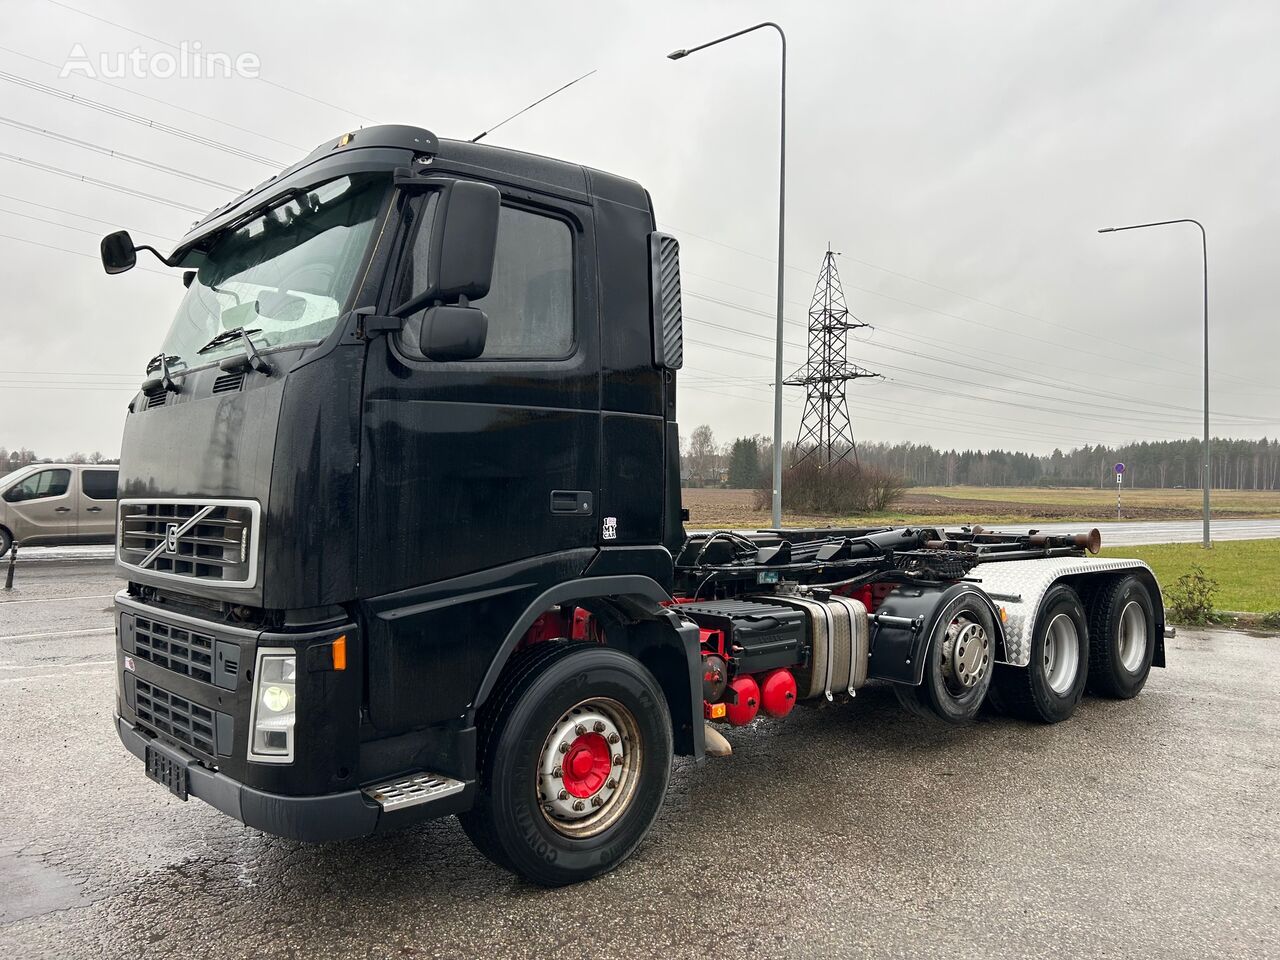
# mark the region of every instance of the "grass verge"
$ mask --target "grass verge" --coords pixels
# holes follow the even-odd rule
[[[1206,552],[1199,544],[1169,544],[1104,548],[1103,556],[1141,559],[1151,566],[1165,591],[1169,590],[1182,575],[1190,571],[1192,564],[1199,564],[1208,576],[1219,584],[1213,603],[1218,610],[1257,614],[1260,621],[1272,614],[1271,626],[1280,626],[1280,539],[1222,541]]]

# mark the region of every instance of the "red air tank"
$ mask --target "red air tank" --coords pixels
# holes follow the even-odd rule
[[[771,671],[764,676],[759,684],[761,706],[767,715],[778,718],[786,716],[794,707],[797,697],[797,685],[794,677],[790,671],[784,668],[780,668]]]
[[[727,703],[726,716],[729,722],[735,726],[748,724],[756,717],[760,703],[760,687],[750,675],[739,675],[728,687],[736,697],[736,703],[732,702]]]

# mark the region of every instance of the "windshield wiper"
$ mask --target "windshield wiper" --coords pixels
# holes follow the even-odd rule
[[[228,357],[220,363],[221,368],[229,371],[246,367],[268,376],[272,374],[274,368],[261,357],[249,334],[260,333],[260,328],[247,329],[243,327],[236,327],[218,334],[196,353],[201,354],[215,347],[241,338],[245,346],[245,355],[241,357]]]
[[[154,367],[158,365],[160,372],[160,376],[150,378],[144,381],[141,388],[144,393],[153,392],[157,387],[161,387],[168,392],[179,393],[179,387],[172,377],[168,365],[170,360],[178,361],[180,358],[176,356],[167,356],[163,351],[149,360],[146,366],[146,373],[150,373]]]
[[[203,346],[196,351],[197,354],[203,354],[218,346],[237,339],[244,335],[247,340],[248,335],[262,332],[259,328],[246,329],[241,325],[218,333]]]

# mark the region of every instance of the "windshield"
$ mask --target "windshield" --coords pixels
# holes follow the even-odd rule
[[[208,249],[191,251],[181,265],[197,269],[162,348],[170,362],[191,366],[245,348],[239,337],[197,354],[204,345],[221,332],[239,327],[252,331],[255,345],[260,349],[324,339],[333,329],[352,292],[389,180],[384,174],[337,178],[282,203],[232,231],[219,235]]]

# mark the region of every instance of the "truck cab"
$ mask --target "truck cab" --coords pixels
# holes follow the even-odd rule
[[[641,842],[661,807],[673,754],[703,758],[706,720],[747,724],[761,708],[779,718],[798,700],[848,698],[868,679],[896,684],[906,704],[954,723],[971,719],[987,697],[997,663],[1031,677],[1049,642],[1077,667],[1061,690],[1021,707],[1064,720],[1079,699],[1091,654],[1087,618],[1097,615],[1117,695],[1133,695],[1163,657],[1158,589],[1141,565],[1079,559],[1086,541],[879,528],[686,535],[680,501],[676,382],[683,355],[678,242],[657,230],[650,197],[638,183],[595,169],[394,125],[347,133],[202,219],[166,256],[116,232],[101,244],[107,273],[125,272],[145,249],[181,273],[187,291],[129,409],[122,446],[117,523],[117,733],[154,781],[274,835],[310,841],[350,839],[453,813],[486,856],[540,884],[572,883],[616,866]],[[974,585],[969,568],[1004,559],[1004,602]],[[1137,655],[1122,662],[1119,644],[1130,634]]]

